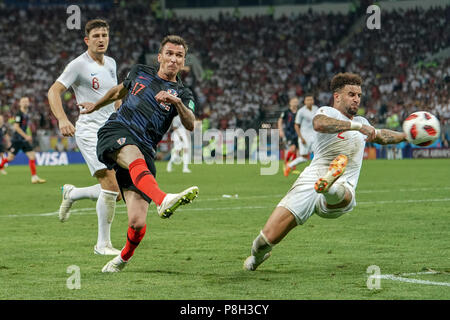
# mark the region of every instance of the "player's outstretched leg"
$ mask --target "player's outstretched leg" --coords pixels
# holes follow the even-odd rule
[[[97,184],[89,187],[78,188],[71,184],[66,184],[61,188],[62,194],[62,199],[61,204],[59,210],[59,218],[61,222],[67,221],[70,215],[70,210],[74,202],[81,199],[88,199],[95,200],[99,197],[101,190],[101,185]]]
[[[326,193],[336,180],[341,176],[342,176],[345,171],[346,166],[348,162],[347,156],[341,154],[332,161],[326,174],[322,177],[317,180],[314,187],[317,193]]]
[[[261,264],[271,256],[271,252],[273,245],[267,239],[262,231],[261,231],[259,235],[254,239],[252,247],[251,254],[244,262],[243,269],[251,271],[255,271],[257,267]]]
[[[162,218],[169,218],[175,211],[179,206],[191,203],[198,195],[199,191],[198,187],[193,186],[177,194],[173,194],[169,193],[165,196],[161,204],[162,205],[157,206],[158,215]]]
[[[62,199],[61,204],[59,210],[59,220],[62,222],[66,222],[70,215],[70,209],[74,201],[74,200],[70,199],[69,194],[75,187],[73,185],[69,184],[65,184],[61,189],[62,193]]]
[[[161,218],[169,218],[179,206],[190,203],[198,196],[199,190],[196,186],[191,187],[177,194],[167,194],[160,189],[153,175],[149,169],[144,159],[139,158],[129,163],[129,170],[130,176],[136,188],[152,199],[157,206],[157,212]],[[120,150],[133,150],[133,149],[124,147]]]

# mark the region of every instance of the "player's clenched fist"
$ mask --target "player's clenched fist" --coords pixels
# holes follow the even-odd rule
[[[69,120],[63,120],[59,121],[59,128],[62,135],[67,137],[68,136],[73,137],[75,133],[75,128]]]
[[[180,98],[177,97],[173,95],[166,91],[160,91],[155,97],[156,101],[159,103],[164,103],[175,104],[181,101]]]
[[[93,112],[96,110],[95,106],[96,107],[94,103],[88,102],[83,102],[78,104],[76,104],[80,107],[81,107],[80,113],[83,114],[88,114]]]

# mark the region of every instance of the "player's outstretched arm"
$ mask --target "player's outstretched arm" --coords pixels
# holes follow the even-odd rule
[[[48,91],[48,98],[50,107],[53,114],[57,120],[60,131],[63,136],[73,136],[75,132],[75,128],[72,123],[68,119],[66,114],[64,111],[62,104],[61,96],[67,89],[61,82],[55,81]]]
[[[323,133],[337,133],[345,131],[353,130],[358,131],[367,136],[366,141],[370,142],[374,140],[376,135],[376,129],[369,125],[362,124],[358,122],[339,120],[323,115],[318,115],[313,118],[313,127],[315,131]]]
[[[398,132],[387,129],[380,129],[376,130],[376,136],[374,140],[372,142],[383,145],[392,144],[396,144],[401,142],[406,141],[406,134],[402,132]]]
[[[82,114],[88,114],[93,112],[101,108],[125,97],[128,91],[128,89],[124,87],[123,83],[119,83],[121,84],[115,86],[108,91],[102,98],[95,103],[89,102],[82,102],[77,105],[84,108],[79,112]]]

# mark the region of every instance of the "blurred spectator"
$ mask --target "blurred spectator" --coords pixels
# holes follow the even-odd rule
[[[294,95],[301,97],[304,92],[313,92],[319,105],[330,105],[333,99],[329,91],[329,81],[335,73],[346,71],[358,73],[365,79],[362,109],[373,125],[383,126],[394,112],[400,122],[410,113],[419,110],[427,110],[437,115],[447,125],[450,118],[450,58],[437,63],[428,59],[439,50],[450,46],[450,25],[448,21],[450,6],[439,8],[383,11],[382,30],[357,29],[353,34],[350,30],[364,12],[358,7],[349,15],[308,11],[310,12],[276,18],[270,14],[251,17],[241,17],[230,14],[221,14],[217,20],[178,17],[172,12],[167,21],[161,21],[161,13],[158,8],[159,1],[118,2],[117,7],[83,10],[82,25],[91,18],[103,17],[111,24],[109,54],[117,60],[119,81],[123,80],[132,65],[142,61],[144,53],[157,53],[159,41],[169,33],[179,34],[187,40],[190,54],[196,55],[201,61],[205,75],[197,80],[189,70],[181,76],[193,91],[196,99],[196,111],[199,119],[208,118],[208,125],[213,128],[259,127],[265,116],[279,110]],[[66,25],[67,15],[58,7],[35,8],[28,10],[0,7],[0,44],[3,50],[0,59],[0,112],[8,119],[18,110],[17,99],[26,94],[31,98],[32,130],[45,129],[56,135],[58,122],[50,114],[46,95],[49,87],[69,62],[87,49],[80,36],[81,30],[67,30]],[[79,112],[72,94],[68,91],[64,97],[64,105],[70,120],[75,121]]]

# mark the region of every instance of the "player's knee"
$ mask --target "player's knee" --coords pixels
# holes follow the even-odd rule
[[[146,220],[139,217],[135,217],[130,219],[129,220],[129,227],[130,227],[138,231],[140,231],[146,224]]]
[[[316,204],[315,213],[319,216],[323,218],[330,219],[335,219],[339,217],[348,212],[352,211],[355,205],[353,198],[350,198],[350,202],[348,199],[344,199],[340,204],[329,206],[326,202],[324,198],[319,198]]]

